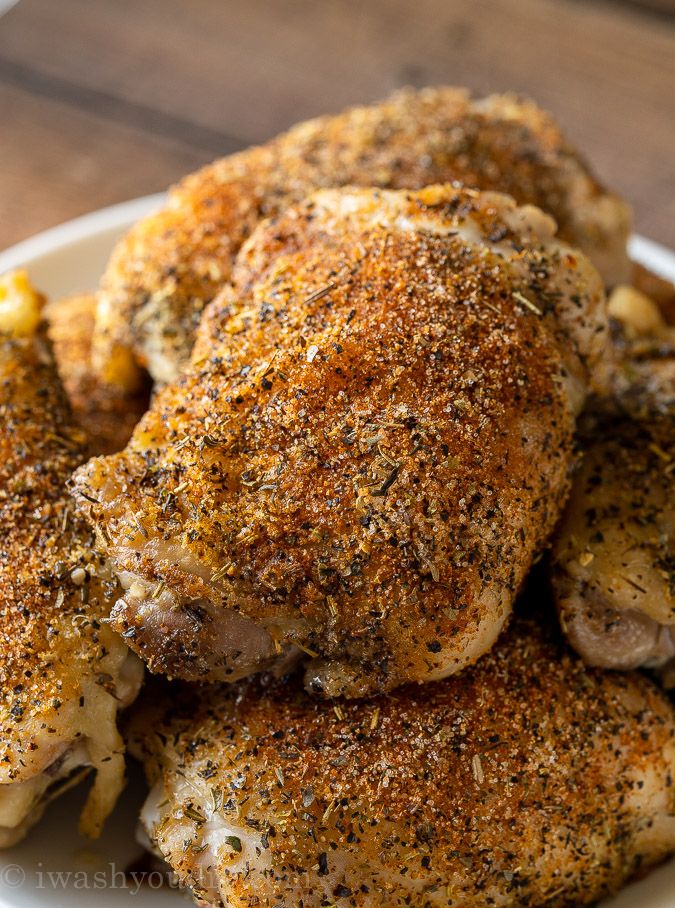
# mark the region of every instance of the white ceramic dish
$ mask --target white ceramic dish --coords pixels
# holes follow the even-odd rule
[[[121,908],[126,904],[138,908],[168,908],[189,904],[185,896],[161,885],[159,875],[141,871],[135,877],[124,873],[143,855],[134,838],[136,818],[145,793],[139,771],[134,771],[127,790],[100,840],[94,843],[77,836],[77,823],[83,796],[82,788],[72,791],[50,806],[43,821],[21,845],[0,853],[0,908]],[[18,266],[26,266],[36,286],[53,298],[90,289],[96,285],[114,241],[137,219],[160,205],[163,197],[158,194],[98,211],[42,233],[0,254],[0,273]],[[675,908],[675,860],[643,880],[624,889],[618,897],[604,904],[602,908]],[[663,276],[675,281],[675,253],[637,235],[631,242],[632,256]]]

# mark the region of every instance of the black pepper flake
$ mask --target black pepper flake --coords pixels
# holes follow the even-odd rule
[[[322,876],[326,875],[329,873],[327,857],[327,852],[321,852],[318,857],[319,875]]]
[[[393,485],[398,475],[400,469],[398,466],[393,469],[380,488],[376,490],[372,493],[374,497],[381,497],[385,496],[390,487]]]

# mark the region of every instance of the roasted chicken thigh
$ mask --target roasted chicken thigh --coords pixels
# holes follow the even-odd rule
[[[486,656],[459,676],[422,687],[407,687],[369,701],[316,702],[292,684],[262,687],[247,681],[230,687],[153,691],[133,721],[131,750],[143,757],[152,790],[141,815],[152,849],[165,858],[201,906],[312,908],[319,905],[361,908],[481,908],[485,906],[551,908],[593,904],[675,850],[675,725],[672,706],[644,676],[590,670],[535,623],[519,619]]]
[[[39,300],[21,273],[0,278],[0,525],[3,541],[0,561],[0,847],[8,846],[22,837],[39,816],[48,800],[94,768],[97,774],[82,816],[82,829],[95,836],[118,796],[124,780],[123,742],[115,726],[118,709],[133,700],[140,686],[143,665],[127,648],[123,640],[104,623],[115,587],[93,547],[92,533],[76,514],[65,486],[70,473],[85,458],[86,442],[83,432],[75,426],[58,379],[40,313]]]
[[[553,222],[537,208],[519,208],[506,196],[449,187],[432,187],[416,193],[357,190],[324,191],[260,228],[243,251],[233,275],[234,285],[215,301],[205,318],[190,368],[176,383],[159,392],[124,453],[93,460],[76,475],[76,491],[127,591],[111,612],[112,624],[157,672],[192,680],[230,680],[301,657],[308,659],[306,682],[316,693],[358,696],[388,689],[409,680],[428,681],[456,672],[490,648],[509,615],[513,598],[559,517],[568,487],[574,417],[583,400],[588,373],[605,351],[607,328],[601,278],[584,257],[555,239]]]
[[[672,685],[675,672],[675,448],[675,332],[652,301],[631,288],[623,288],[611,296],[609,310],[616,323],[614,333],[617,344],[616,367],[611,371],[610,394],[593,399],[581,424],[580,441],[584,460],[573,484],[571,497],[554,543],[552,581],[562,622],[572,644],[589,664],[622,669],[644,666],[659,668],[665,681]]]
[[[350,185],[414,190],[431,184],[455,181],[481,189],[496,189],[511,194],[518,202],[535,204],[556,218],[561,238],[584,251],[599,269],[608,285],[628,280],[630,265],[625,249],[631,221],[628,205],[599,185],[552,118],[532,102],[510,94],[471,99],[465,90],[445,87],[403,91],[378,104],[302,123],[262,147],[255,147],[217,161],[185,179],[171,191],[165,208],[138,223],[116,247],[101,285],[94,350],[98,371],[109,383],[133,383],[133,358],[148,368],[156,382],[172,381],[189,358],[202,311],[229,278],[237,251],[262,218],[275,215],[316,188]]]
[[[594,421],[595,437],[587,442],[587,451],[553,549],[553,583],[564,629],[573,645],[589,664],[622,669],[641,666],[662,667],[675,660],[675,497],[673,493],[675,458],[675,415],[642,421],[611,417]]]

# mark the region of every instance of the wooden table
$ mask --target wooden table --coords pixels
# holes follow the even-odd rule
[[[398,85],[437,83],[465,84],[478,93],[511,89],[529,93],[558,116],[604,180],[634,203],[638,231],[675,247],[675,3],[671,0],[607,2],[576,0],[22,0],[0,20],[0,248],[85,211],[160,189],[211,158],[266,138],[301,118],[382,96]]]

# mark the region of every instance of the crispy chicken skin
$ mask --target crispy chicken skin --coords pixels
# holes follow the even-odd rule
[[[113,453],[124,447],[140,417],[147,407],[148,399],[147,389],[141,386],[135,394],[121,393],[115,386],[102,383],[92,367],[91,350],[97,303],[96,294],[90,293],[65,298],[47,303],[44,312],[58,370],[76,420],[86,430],[91,454]]]
[[[124,453],[93,460],[76,475],[75,488],[128,592],[113,608],[111,621],[156,672],[186,679],[233,680],[300,655],[309,656],[306,683],[315,692],[361,696],[412,680],[429,681],[457,671],[489,649],[508,617],[514,596],[558,518],[567,490],[575,410],[582,404],[587,371],[603,353],[607,330],[601,280],[589,262],[553,238],[553,222],[536,208],[518,208],[506,195],[434,186],[417,193],[352,190],[325,190],[257,230],[235,267],[233,288],[216,300],[205,317],[191,367],[176,383],[159,392]]]
[[[631,221],[628,205],[599,185],[552,118],[530,101],[508,94],[473,100],[464,89],[428,88],[421,91],[402,90],[381,103],[302,123],[269,143],[217,161],[188,177],[171,190],[166,207],[137,224],[115,249],[101,285],[95,340],[95,364],[106,382],[127,382],[133,373],[131,351],[159,383],[172,380],[188,360],[203,309],[228,280],[237,251],[263,217],[273,216],[317,188],[351,185],[413,190],[430,184],[456,181],[481,189],[496,189],[510,194],[520,203],[536,204],[556,219],[561,237],[590,256],[609,286],[628,280],[630,265],[625,249]]]
[[[133,699],[140,685],[142,666],[117,634],[103,624],[116,585],[100,576],[100,556],[94,554],[92,532],[76,514],[64,484],[86,453],[84,433],[74,425],[56,371],[39,310],[39,301],[21,273],[0,278],[0,497],[0,525],[3,542],[0,557],[0,848],[19,840],[40,816],[47,801],[93,765],[97,774],[82,817],[82,829],[90,835],[97,835],[122,786],[124,777],[123,742],[115,727],[118,708]]]
[[[154,849],[165,858],[201,906],[312,908],[321,904],[363,908],[525,906],[590,906],[675,850],[675,724],[671,705],[644,676],[591,670],[536,624],[519,618],[489,653],[460,676],[420,687],[411,685],[372,700],[325,702],[313,700],[291,683],[261,687],[249,681],[233,687],[172,689],[150,695],[132,721],[130,749],[143,757],[152,789],[142,813],[142,823]]]

